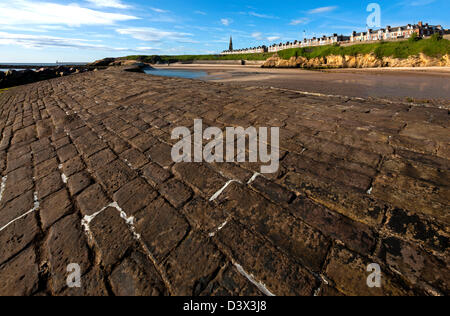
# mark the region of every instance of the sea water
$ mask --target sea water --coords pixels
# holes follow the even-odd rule
[[[174,70],[168,69],[161,69],[147,68],[149,69],[144,69],[144,73],[157,76],[169,77],[173,77],[191,79],[200,79],[208,76],[207,72],[202,71],[180,70],[172,69]]]

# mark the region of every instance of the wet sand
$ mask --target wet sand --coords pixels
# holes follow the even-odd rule
[[[314,71],[298,69],[264,69],[257,66],[211,65],[175,65],[168,67],[156,67],[162,69],[181,69],[206,71],[209,75],[205,79],[210,81],[242,83],[244,85],[271,87],[332,95],[340,95],[352,97],[369,97],[399,99],[403,100],[410,98],[417,100],[450,100],[450,67],[416,68],[356,69],[342,69]]]

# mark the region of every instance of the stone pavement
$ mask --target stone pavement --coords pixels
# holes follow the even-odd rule
[[[0,295],[436,295],[449,293],[449,259],[450,141],[448,108],[426,107],[377,101],[304,95],[294,92],[157,77],[117,70],[107,70],[55,79],[12,89],[0,95],[0,170],[2,174],[0,197]],[[255,163],[172,163],[170,131],[177,126],[191,126],[198,117],[208,126],[253,126],[280,127],[282,160],[279,173],[259,177],[260,164]],[[366,281],[370,273],[366,269],[370,263],[380,264],[382,288],[369,288]],[[81,269],[81,288],[69,288],[67,265],[77,263]],[[231,180],[235,179],[212,201],[208,200]]]

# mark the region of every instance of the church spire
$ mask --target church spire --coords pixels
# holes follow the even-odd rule
[[[230,38],[229,51],[233,51],[233,45],[232,36],[230,36]]]

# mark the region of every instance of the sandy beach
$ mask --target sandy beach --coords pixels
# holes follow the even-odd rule
[[[386,98],[403,100],[412,99],[419,101],[426,101],[439,99],[444,102],[450,100],[450,67],[408,68],[389,68],[355,69],[312,70],[294,69],[266,69],[254,65],[244,66],[228,65],[175,64],[168,66],[158,66],[154,68],[161,69],[196,70],[208,72],[206,80],[220,82],[235,82],[251,86],[272,87],[306,92],[367,98],[366,97]]]

